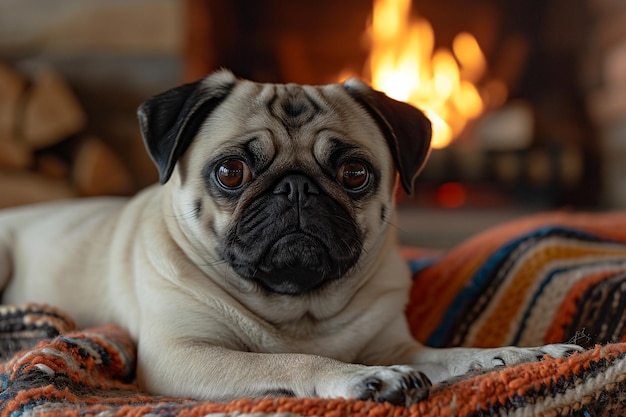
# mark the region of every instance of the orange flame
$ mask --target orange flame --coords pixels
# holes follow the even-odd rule
[[[369,32],[371,39],[371,49],[368,61],[368,69],[373,87],[398,100],[408,102],[422,109],[430,119],[433,125],[433,135],[432,144],[433,148],[442,148],[448,145],[465,127],[468,121],[479,116],[484,111],[485,105],[476,85],[484,76],[487,66],[485,57],[477,41],[471,34],[464,32],[457,35],[453,42],[452,51],[444,48],[434,51],[434,32],[429,22],[424,19],[410,20],[411,0],[375,0]]]

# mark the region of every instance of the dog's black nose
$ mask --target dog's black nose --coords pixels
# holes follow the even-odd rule
[[[311,195],[319,195],[320,191],[318,185],[311,179],[305,175],[297,174],[291,174],[282,178],[275,187],[273,193],[277,195],[283,194],[289,201],[294,202],[303,203],[307,201]]]

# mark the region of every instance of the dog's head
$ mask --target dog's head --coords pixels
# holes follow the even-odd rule
[[[427,158],[431,133],[430,123],[422,112],[409,105],[394,100],[356,80],[324,86],[307,86],[291,84],[262,84],[236,79],[229,71],[220,71],[202,80],[173,89],[147,100],[139,109],[139,120],[145,144],[159,171],[161,183],[170,189],[172,211],[189,245],[208,262],[224,261],[235,273],[231,279],[242,279],[270,292],[297,295],[311,292],[350,273],[359,264],[375,258],[391,219],[396,175],[406,191],[412,193],[414,180]]]

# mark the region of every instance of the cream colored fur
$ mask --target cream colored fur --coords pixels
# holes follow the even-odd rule
[[[567,344],[536,348],[460,349],[428,349],[411,338],[404,314],[410,283],[409,271],[396,246],[396,218],[380,219],[381,206],[393,211],[393,197],[396,173],[393,158],[374,121],[340,86],[308,87],[308,93],[332,111],[299,132],[298,140],[289,139],[284,126],[266,112],[263,104],[277,87],[238,80],[224,101],[206,118],[192,143],[165,184],[152,186],[130,199],[100,198],[61,202],[0,212],[0,273],[4,303],[44,302],[66,310],[83,328],[112,322],[128,330],[138,344],[138,377],[143,388],[157,394],[216,400],[290,394],[301,397],[355,397],[410,403],[425,397],[430,381],[437,382],[477,367],[484,368],[533,360],[544,354],[558,356],[579,348]],[[240,218],[241,207],[218,204],[208,191],[201,173],[208,158],[226,148],[238,146],[254,134],[259,148],[274,158],[268,176],[290,165],[319,180],[321,188],[350,208],[355,222],[367,231],[358,263],[344,277],[308,294],[298,296],[275,294],[260,289],[254,282],[240,279],[216,251],[214,240]],[[376,194],[354,205],[324,174],[317,162],[329,149],[331,138],[339,135],[376,161],[380,177]],[[252,183],[248,200],[269,185],[259,180]],[[201,217],[191,215],[195,201],[202,201]],[[218,73],[213,80],[230,80],[230,73]]]

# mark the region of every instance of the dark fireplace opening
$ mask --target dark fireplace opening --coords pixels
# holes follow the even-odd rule
[[[589,116],[588,106],[591,90],[598,85],[598,76],[588,66],[596,32],[600,1],[578,0],[417,0],[409,2],[411,19],[426,19],[434,31],[434,49],[451,48],[455,38],[461,32],[470,33],[478,42],[488,65],[478,90],[487,78],[498,80],[506,87],[506,100],[496,106],[487,106],[481,115],[467,122],[450,145],[433,151],[431,159],[419,181],[418,194],[412,199],[403,198],[403,203],[449,207],[494,207],[524,205],[549,208],[561,207],[594,208],[612,201],[603,188],[601,129]],[[228,67],[240,76],[266,82],[326,83],[339,81],[348,74],[368,78],[373,74],[365,67],[373,40],[367,24],[371,21],[375,2],[357,0],[302,2],[275,0],[222,2],[191,0],[188,5],[189,35],[185,59],[187,80],[195,79],[219,67]]]
[[[359,76],[392,96],[418,80],[433,90],[410,91],[406,99],[427,111],[436,126],[436,146],[411,198],[399,193],[402,210],[428,227],[463,229],[468,216],[483,216],[493,223],[522,214],[550,209],[621,209],[626,207],[626,22],[626,3],[616,0],[322,0],[313,2],[282,0],[163,0],[116,2],[61,0],[51,8],[48,0],[35,0],[26,4],[18,2],[0,3],[0,98],[0,207],[75,196],[133,193],[157,180],[157,172],[145,151],[137,125],[136,108],[147,97],[226,66],[239,76],[263,82],[329,83]],[[402,74],[382,77],[380,56],[397,51],[414,48],[413,41],[419,41],[420,71],[403,70]],[[385,21],[376,10],[394,7],[405,12],[402,19]],[[29,126],[47,127],[39,139],[23,128],[27,120],[34,120]],[[402,35],[382,39],[398,26]],[[441,214],[450,216],[437,223],[429,220]]]

